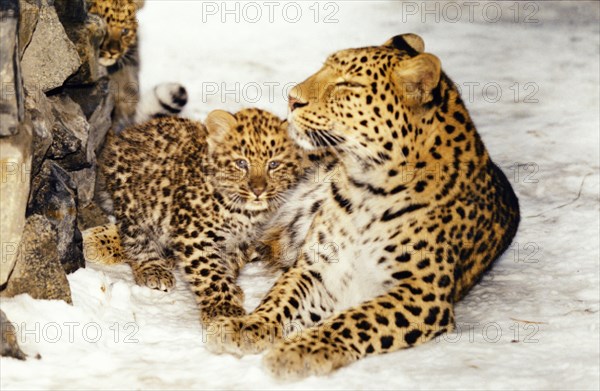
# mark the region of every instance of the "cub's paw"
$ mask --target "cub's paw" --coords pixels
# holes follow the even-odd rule
[[[142,266],[132,268],[135,281],[138,285],[145,286],[149,288],[168,292],[172,290],[175,285],[175,278],[173,273],[167,268],[158,264],[154,264],[150,265]]]
[[[262,352],[273,344],[276,339],[278,326],[270,325],[259,319],[254,319],[251,316],[231,318],[219,317],[206,324],[203,337],[203,341],[209,351],[219,354],[226,353],[241,356],[248,354],[256,354]]]
[[[263,363],[266,369],[273,377],[286,381],[291,381],[298,380],[313,375],[319,376],[328,374],[347,363],[339,353],[335,353],[331,347],[327,346],[318,347],[319,341],[313,344],[306,341],[302,342],[286,342],[279,343],[272,349],[266,353],[263,359]]]

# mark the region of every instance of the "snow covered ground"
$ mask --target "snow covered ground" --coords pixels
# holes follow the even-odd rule
[[[149,0],[140,14],[143,89],[165,81],[179,81],[187,86],[191,95],[186,115],[201,120],[211,109],[222,108],[233,111],[245,106],[263,107],[284,116],[286,112],[285,89],[315,72],[329,53],[344,48],[378,44],[399,33],[415,32],[425,39],[427,50],[439,56],[448,75],[461,87],[473,117],[492,156],[509,176],[520,198],[523,218],[515,244],[456,309],[459,331],[416,348],[360,361],[325,378],[310,378],[298,383],[278,384],[261,369],[260,356],[243,357],[217,356],[206,351],[193,298],[180,279],[176,291],[166,294],[135,286],[127,267],[89,267],[70,276],[74,304],[32,300],[28,295],[2,300],[2,308],[19,329],[22,349],[31,356],[43,356],[23,362],[2,358],[0,362],[0,389],[263,389],[283,387],[293,389],[599,389],[599,56],[599,2],[538,2],[471,3],[457,10],[456,3],[360,1],[273,3],[264,2],[242,3],[219,2]],[[273,281],[261,276],[260,265],[247,267],[242,278],[250,311]]]

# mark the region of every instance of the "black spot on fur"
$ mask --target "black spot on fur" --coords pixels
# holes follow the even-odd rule
[[[422,334],[422,332],[416,328],[405,335],[405,340],[407,344],[411,345],[415,344],[418,339]]]

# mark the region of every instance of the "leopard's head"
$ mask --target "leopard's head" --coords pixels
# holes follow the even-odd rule
[[[90,12],[98,15],[105,20],[107,27],[107,32],[100,46],[99,63],[106,67],[114,65],[118,61],[123,58],[134,48],[137,41],[137,33],[138,25],[136,17],[137,11],[144,6],[144,0],[93,0],[90,4]]]
[[[260,211],[278,207],[283,202],[284,192],[295,184],[302,173],[304,165],[304,153],[293,142],[287,132],[287,122],[268,112],[257,109],[245,109],[233,114],[220,110],[212,111],[206,118],[208,158],[211,181],[216,189],[237,207],[252,211]]]
[[[289,110],[290,134],[301,147],[309,150],[324,147],[332,147],[341,152],[349,152],[359,159],[374,162],[385,160],[394,146],[394,140],[402,137],[400,130],[403,124],[408,127],[412,117],[422,112],[433,98],[433,91],[441,77],[440,61],[432,54],[424,53],[423,39],[413,34],[405,34],[393,38],[380,46],[343,50],[329,56],[319,71],[292,89],[289,95]]]

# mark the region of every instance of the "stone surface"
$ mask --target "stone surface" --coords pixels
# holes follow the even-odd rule
[[[78,24],[84,23],[88,15],[87,12],[88,8],[87,5],[86,0],[54,0],[54,6],[56,10],[58,16],[60,20],[63,25]]]
[[[0,356],[12,357],[21,360],[25,360],[26,356],[21,350],[18,344],[17,339],[16,331],[14,326],[8,319],[5,314],[1,309],[0,311]]]
[[[38,297],[65,296],[64,290],[51,285],[35,282],[36,275],[43,276],[52,269],[56,274],[55,282],[62,284],[65,271],[70,272],[84,266],[81,232],[78,227],[78,220],[85,224],[105,223],[106,217],[94,207],[93,198],[95,183],[96,154],[110,128],[115,96],[106,68],[98,66],[98,50],[107,28],[102,18],[88,14],[86,0],[0,0],[2,34],[0,40],[2,99],[0,106],[0,206],[0,233],[1,251],[0,286],[3,296],[10,285],[15,292],[28,285],[27,279],[32,279],[35,293]],[[32,220],[29,237],[23,234],[27,216],[43,215]],[[42,270],[36,269],[44,262],[52,262],[55,266]],[[36,248],[34,252],[18,251],[20,243],[27,249]]]
[[[79,55],[75,46],[68,38],[53,6],[49,5],[47,0],[42,0],[38,22],[30,42],[23,56],[21,65],[24,84],[27,90],[37,92],[46,92],[61,86],[66,79],[79,69],[81,63]]]
[[[70,273],[85,265],[82,252],[82,240],[80,231],[77,224],[77,213],[78,203],[76,186],[69,174],[54,161],[46,160],[32,182],[32,192],[28,208],[28,215],[35,214],[40,214],[48,218],[56,232],[58,240],[57,244],[58,256],[66,272]]]
[[[6,287],[0,294],[6,298],[25,293],[36,299],[61,300],[72,303],[70,287],[65,272],[62,267],[57,246],[57,235],[54,227],[46,217],[36,214],[28,217],[23,234],[23,239],[20,244],[18,260]]]
[[[87,159],[91,166],[71,173],[73,179],[77,185],[80,207],[84,208],[90,205],[94,195],[96,174],[96,152],[103,143],[104,139],[112,124],[111,119],[111,115],[114,105],[114,100],[113,96],[110,92],[110,83],[107,77],[103,77],[96,83],[92,85],[85,85],[73,87],[65,87],[65,93],[71,97],[74,101],[80,104],[83,112],[88,120],[89,126],[89,131],[87,143]]]
[[[18,20],[19,4],[18,0],[2,0],[0,3],[0,29],[1,33],[0,46],[0,81],[1,85],[0,108],[0,136],[6,136],[16,134],[18,130],[18,126],[23,117],[23,96],[18,47]]]
[[[31,167],[31,145],[32,141],[31,130],[27,125],[21,124],[19,133],[13,136],[0,138],[0,245],[0,286],[5,284],[16,262],[17,250],[25,223],[25,213],[29,195]]]
[[[89,125],[80,106],[76,103],[66,94],[60,94],[48,98],[51,105],[51,110],[54,116],[54,124],[52,128],[53,141],[47,152],[46,157],[58,161],[63,168],[69,170],[78,170],[91,167],[95,159],[93,152],[88,150],[88,141]]]
[[[41,4],[41,0],[20,0],[19,3],[20,7],[19,18],[19,29],[18,33],[19,37],[19,58],[21,59],[26,49],[30,42],[38,22]]]
[[[88,121],[90,128],[88,141],[88,145],[92,150],[97,151],[99,147],[103,142],[106,135],[112,124],[111,119],[111,113],[114,107],[114,96],[110,92],[110,82],[108,77],[103,77],[96,83],[90,86],[85,86],[69,87],[65,88],[65,93],[69,95],[75,102],[79,104]]]
[[[86,207],[92,202],[94,195],[95,186],[96,178],[96,165],[94,164],[91,168],[87,168],[80,170],[71,172],[71,177],[75,184],[77,189],[78,203],[80,208]]]
[[[52,134],[52,129],[54,125],[54,116],[50,102],[49,102],[44,93],[32,95],[26,92],[25,101],[25,122],[30,123],[33,133],[32,156],[32,164],[31,168],[32,176],[35,176],[39,170],[53,139]]]

